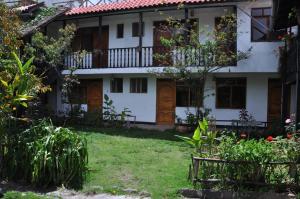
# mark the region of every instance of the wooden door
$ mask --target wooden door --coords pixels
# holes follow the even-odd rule
[[[157,109],[156,120],[157,124],[162,125],[174,125],[175,121],[175,117],[176,99],[176,85],[175,81],[171,80],[164,80],[160,79],[162,80],[157,80]]]
[[[281,116],[281,94],[282,90],[281,85],[281,80],[279,79],[269,79],[268,84],[268,122],[280,122]]]
[[[102,79],[97,79],[99,80],[89,80],[85,83],[87,83],[87,101],[88,111],[90,112],[99,111],[102,109],[103,97],[103,86]]]
[[[109,26],[102,26],[102,28],[101,39],[99,35],[99,30],[98,28],[94,28],[93,31],[93,47],[94,51],[93,56],[93,67],[95,68],[99,68],[108,67],[108,56],[109,38]]]
[[[162,66],[160,65],[167,66],[171,66],[172,64],[172,58],[170,54],[170,49],[162,45],[161,40],[161,38],[170,39],[172,36],[171,30],[168,29],[168,23],[166,22],[154,22],[153,41],[153,65],[156,66]],[[155,55],[164,55],[166,56],[161,59],[158,59]]]

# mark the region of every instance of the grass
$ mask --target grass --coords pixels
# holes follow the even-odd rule
[[[83,189],[84,192],[107,192],[115,194],[122,194],[122,190],[128,188],[140,191],[146,191],[150,193],[152,198],[174,198],[178,197],[177,192],[180,188],[191,187],[191,183],[187,181],[188,167],[190,163],[190,156],[192,149],[176,139],[172,131],[161,132],[136,129],[76,129],[82,134],[86,135],[88,141],[89,163],[90,173]]]
[[[31,192],[23,192],[13,191],[9,191],[4,194],[3,199],[54,199],[54,198],[49,196],[41,195]]]

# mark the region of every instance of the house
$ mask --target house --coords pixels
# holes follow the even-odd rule
[[[289,0],[287,1],[279,0],[274,2],[274,7],[276,11],[274,14],[274,28],[279,30],[280,29],[286,29],[287,31],[285,46],[282,50],[280,62],[282,74],[283,88],[283,111],[291,114],[295,114],[295,120],[298,125],[300,121],[300,87],[299,83],[300,79],[299,75],[300,67],[300,49],[299,51],[300,43],[300,2],[296,0]]]
[[[210,115],[216,118],[221,125],[231,120],[239,119],[239,113],[242,109],[246,109],[252,114],[256,121],[267,122],[279,122],[287,115],[282,115],[282,82],[279,70],[279,47],[283,45],[282,41],[273,35],[273,4],[272,0],[259,0],[255,1],[239,0],[128,0],[113,3],[77,8],[73,8],[47,26],[47,34],[54,35],[58,29],[68,24],[76,24],[77,32],[74,41],[73,50],[84,50],[88,52],[79,66],[75,60],[76,53],[65,56],[65,66],[76,65],[80,67],[76,72],[82,83],[77,89],[76,93],[80,96],[80,104],[84,110],[91,111],[99,109],[103,104],[103,95],[108,95],[112,100],[118,112],[126,107],[135,115],[138,122],[154,124],[173,125],[177,118],[185,119],[187,112],[194,112],[193,104],[197,101],[194,91],[180,82],[176,82],[170,79],[163,79],[152,74],[151,69],[159,70],[165,67],[156,63],[153,55],[159,51],[161,36],[164,36],[159,29],[159,24],[164,22],[170,15],[182,20],[191,19],[197,21],[197,28],[211,30],[215,27],[216,19],[230,12],[236,13],[238,23],[236,47],[238,51],[246,51],[252,47],[250,58],[240,61],[235,65],[220,69],[209,75],[204,89],[206,97],[202,103],[204,107],[211,109]],[[48,102],[57,113],[66,112],[69,106],[62,100],[60,92],[61,82],[57,82],[53,87],[53,91],[49,96]],[[69,74],[69,70],[62,70],[63,75]],[[178,8],[179,3],[184,4],[183,8]],[[203,36],[199,34],[200,41]]]

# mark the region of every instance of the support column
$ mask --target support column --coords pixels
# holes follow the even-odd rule
[[[143,39],[143,33],[144,35],[143,30],[143,14],[141,11],[139,14],[139,67],[143,66],[142,65],[142,55]]]
[[[99,16],[98,23],[98,37],[99,45],[100,45],[102,40],[102,16]],[[98,62],[99,66],[94,66],[97,67],[101,67],[102,59],[102,57],[103,53],[101,48],[100,50],[100,46],[99,47],[99,49],[93,49],[97,51],[92,53],[96,53],[95,54],[97,57],[98,55],[99,63]]]
[[[280,60],[281,68],[282,66],[281,79],[282,83],[281,88],[282,92],[281,93],[281,124],[283,128],[285,124],[285,120],[288,114],[288,103],[290,103],[288,99],[291,99],[287,96],[291,94],[290,93],[288,90],[287,79],[287,46],[285,43],[285,48],[283,52],[284,53],[281,58]]]
[[[298,124],[300,121],[300,95],[299,97],[300,93],[300,84],[299,80],[300,81],[299,73],[300,65],[299,67],[300,62],[300,58],[299,47],[300,33],[297,38],[296,44],[297,42],[296,48],[297,46],[296,51],[297,55],[296,62],[297,66],[296,73],[296,119],[295,117],[296,123],[296,129],[297,131],[300,127]]]
[[[189,10],[190,9],[186,8],[184,10],[184,24],[185,22],[184,26],[185,32],[184,34],[185,44],[188,44],[189,43],[188,39],[189,31],[188,33],[189,27],[189,21],[188,23],[189,17]]]

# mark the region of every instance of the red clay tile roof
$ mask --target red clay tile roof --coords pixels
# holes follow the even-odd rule
[[[129,10],[143,8],[155,7],[160,6],[164,6],[177,5],[180,3],[192,4],[209,3],[213,3],[224,2],[227,0],[124,0],[120,2],[111,3],[107,4],[101,4],[93,6],[85,7],[74,8],[67,12],[66,15],[75,15],[93,13],[105,12],[114,11]]]

